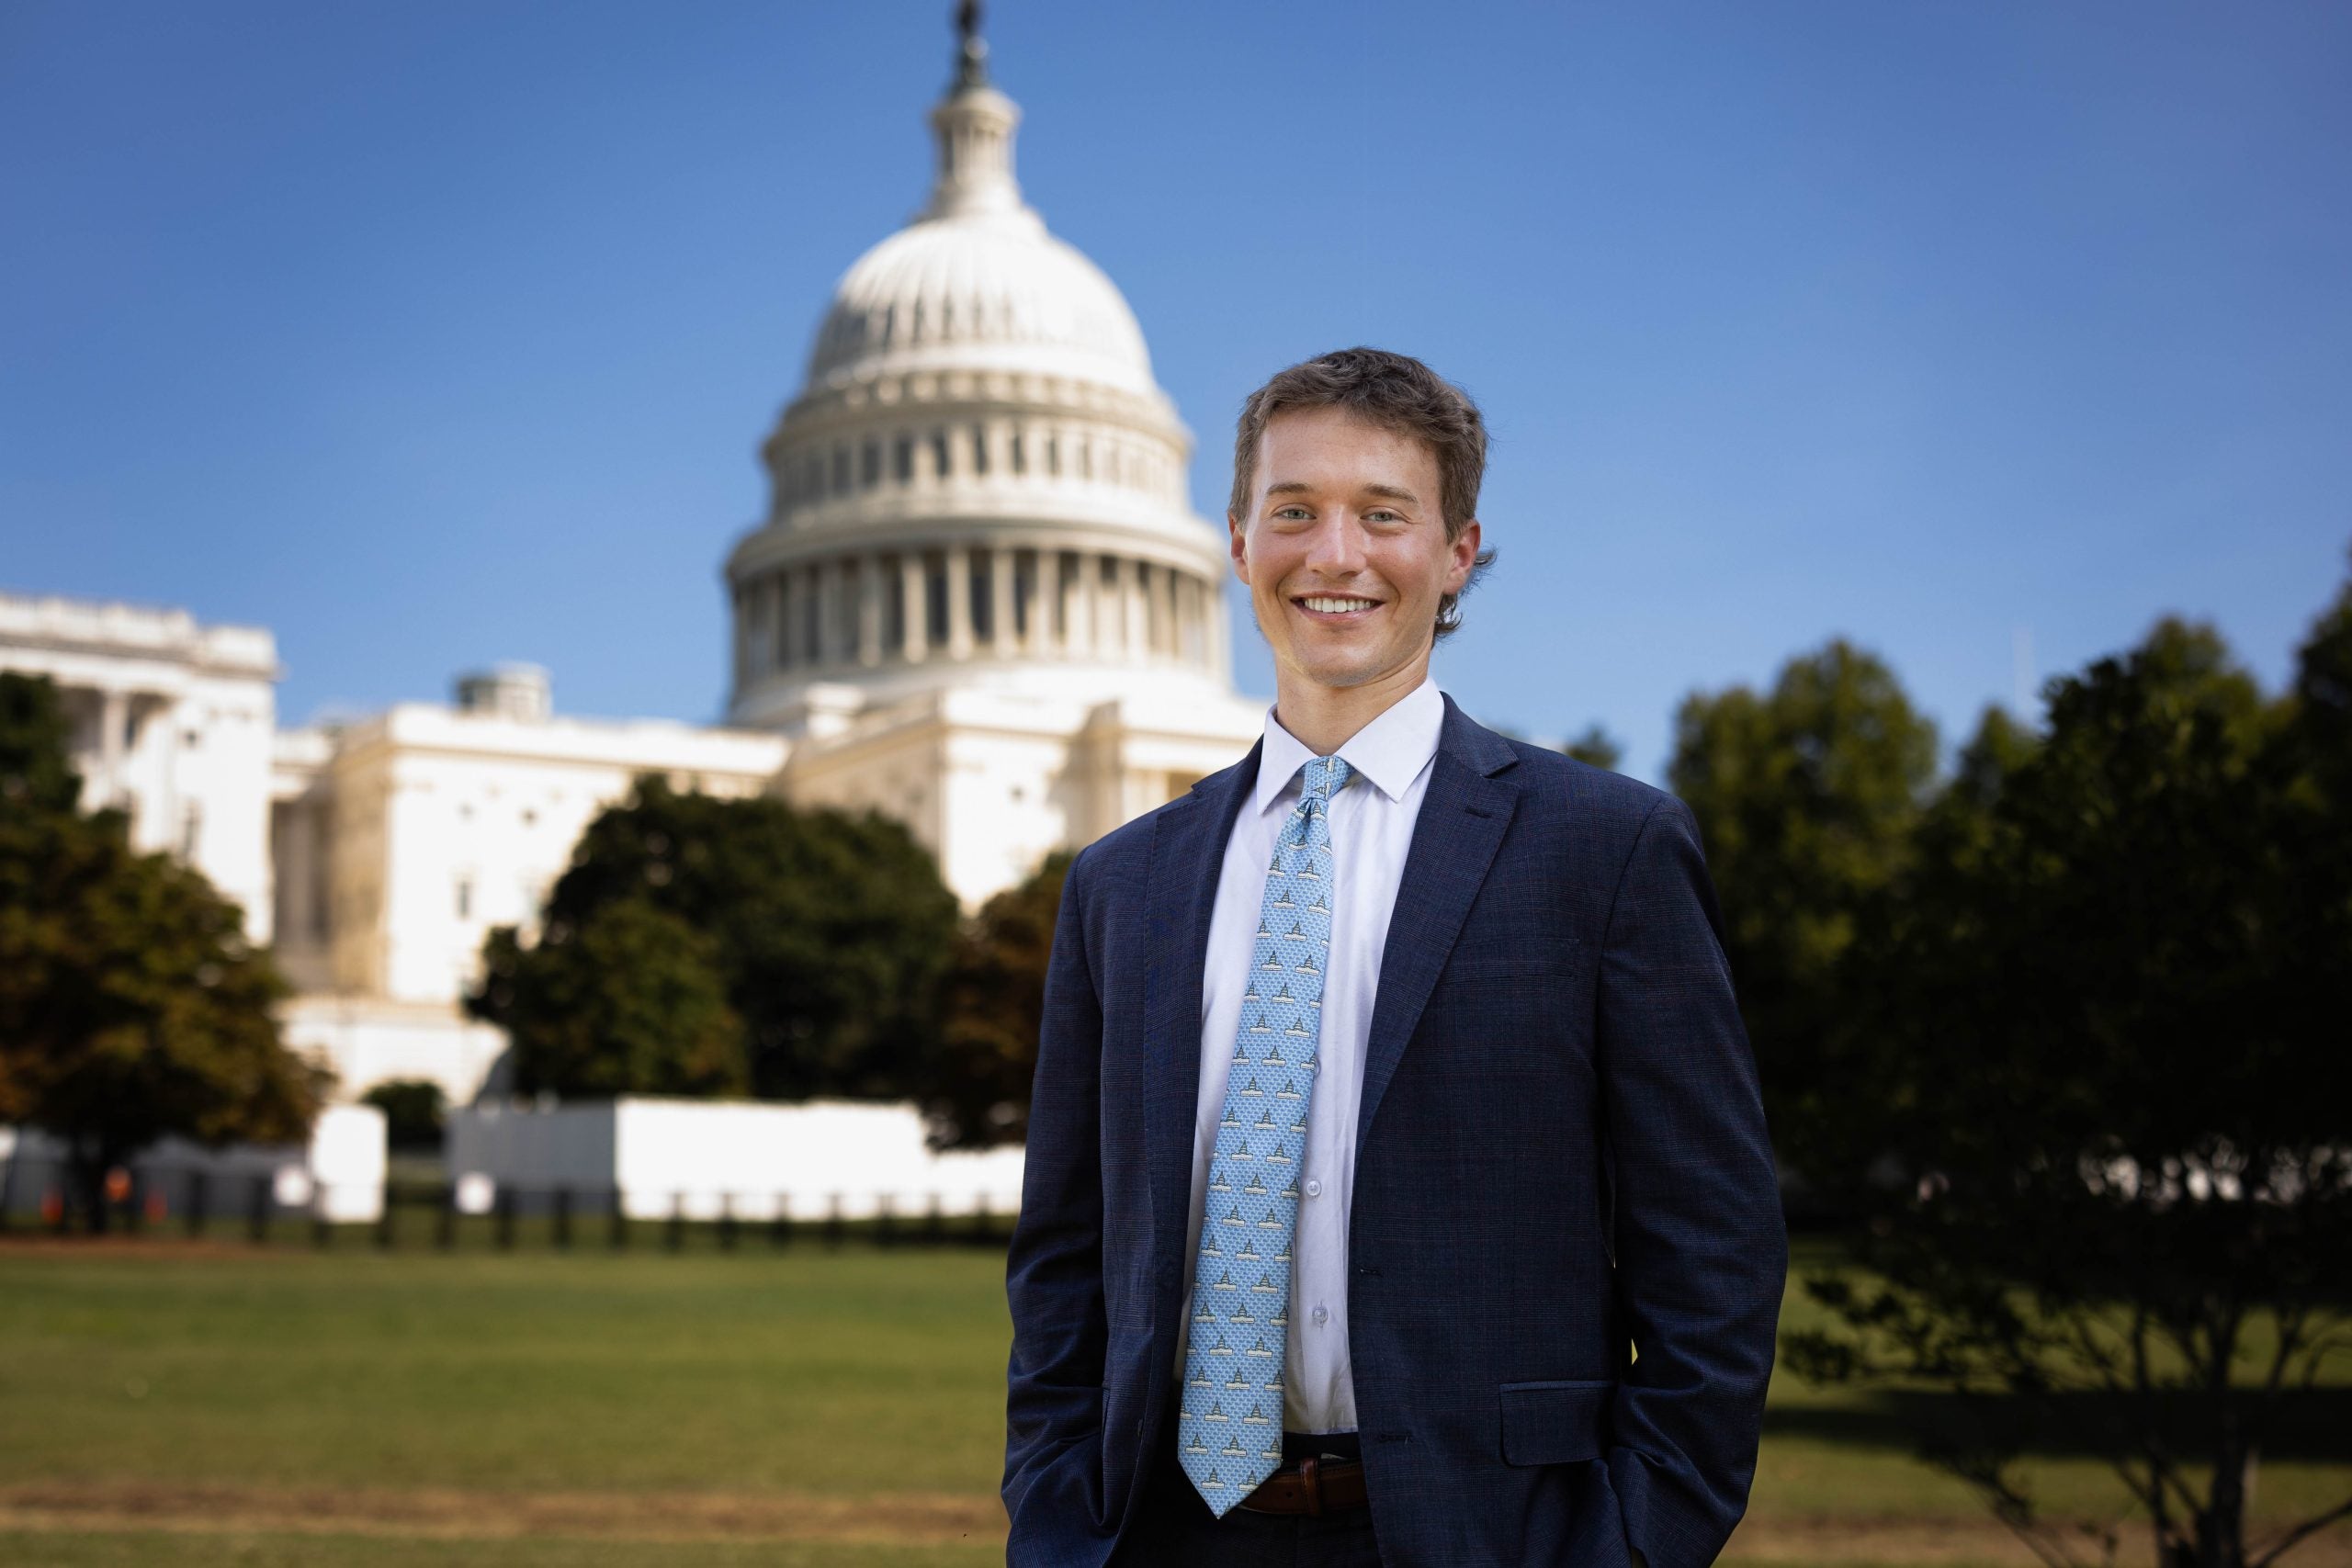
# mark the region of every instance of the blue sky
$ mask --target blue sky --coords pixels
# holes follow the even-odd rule
[[[1420,355],[1480,399],[1497,437],[1482,513],[1501,559],[1438,671],[1471,712],[1543,736],[1604,723],[1655,779],[1685,693],[1770,679],[1783,659],[1842,632],[1882,653],[1954,739],[1985,703],[2014,700],[2021,627],[2041,677],[2132,642],[2163,610],[2212,619],[2269,684],[2345,572],[2352,521],[2352,6],[2129,4],[1120,5],[1001,0],[988,19],[998,82],[1025,107],[1019,170],[1030,199],[1129,294],[1168,389],[1196,433],[1195,506],[1220,515],[1234,409],[1264,374],[1317,350],[1364,341]],[[724,702],[723,553],[764,504],[753,450],[793,390],[832,280],[920,204],[930,175],[923,114],[948,75],[946,4],[109,4],[8,0],[0,34],[0,588],[160,603],[275,629],[285,666],[280,721],[446,694],[455,671],[507,658],[550,665],[560,709],[710,721]],[[1270,694],[1271,669],[1246,622],[1235,637],[1242,688]]]

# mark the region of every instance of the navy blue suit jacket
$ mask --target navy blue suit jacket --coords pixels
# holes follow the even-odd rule
[[[1657,1568],[1698,1568],[1713,1560],[1746,1508],[1788,1258],[1774,1161],[1693,818],[1672,795],[1476,726],[1450,699],[1386,939],[1363,1071],[1348,1258],[1351,1371],[1375,1533],[1389,1568],[1499,1564],[1626,1568],[1628,1540]],[[1004,1489],[1012,1564],[1098,1568],[1131,1517],[1174,1386],[1201,1045],[1204,954],[1226,840],[1259,765],[1257,751],[1086,849],[1070,868],[1053,942],[1018,1223],[1007,1263],[1012,1327]]]

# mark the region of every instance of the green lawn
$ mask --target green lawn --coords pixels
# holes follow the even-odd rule
[[[1000,1254],[972,1249],[602,1253],[188,1249],[164,1243],[104,1250],[0,1245],[0,1561],[14,1564],[484,1563],[503,1565],[958,1564],[1001,1561],[1000,1471],[1006,1324]],[[1906,1457],[1886,1403],[1813,1389],[1776,1377],[1750,1516],[1753,1524],[1800,1533],[1826,1517],[1984,1532],[1982,1509],[1965,1489]],[[2340,1438],[2265,1464],[2256,1506],[2267,1516],[2312,1506],[2352,1490],[2352,1458]],[[2115,1513],[2121,1495],[2091,1461],[2056,1453],[2036,1467],[2041,1495],[2066,1512]],[[1784,1323],[1810,1314],[1793,1277]]]

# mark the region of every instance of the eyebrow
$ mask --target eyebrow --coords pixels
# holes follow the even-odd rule
[[[1362,494],[1418,504],[1420,498],[1409,489],[1377,483],[1362,486]],[[1312,493],[1314,487],[1303,481],[1284,481],[1270,485],[1266,492],[1269,496]]]

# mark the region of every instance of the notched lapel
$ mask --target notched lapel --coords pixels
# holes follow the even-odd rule
[[[1517,758],[1500,739],[1468,720],[1447,697],[1445,724],[1401,876],[1382,958],[1378,990],[1368,1037],[1356,1136],[1357,1161],[1379,1106],[1516,810],[1521,792],[1515,784],[1487,774],[1513,766]]]

